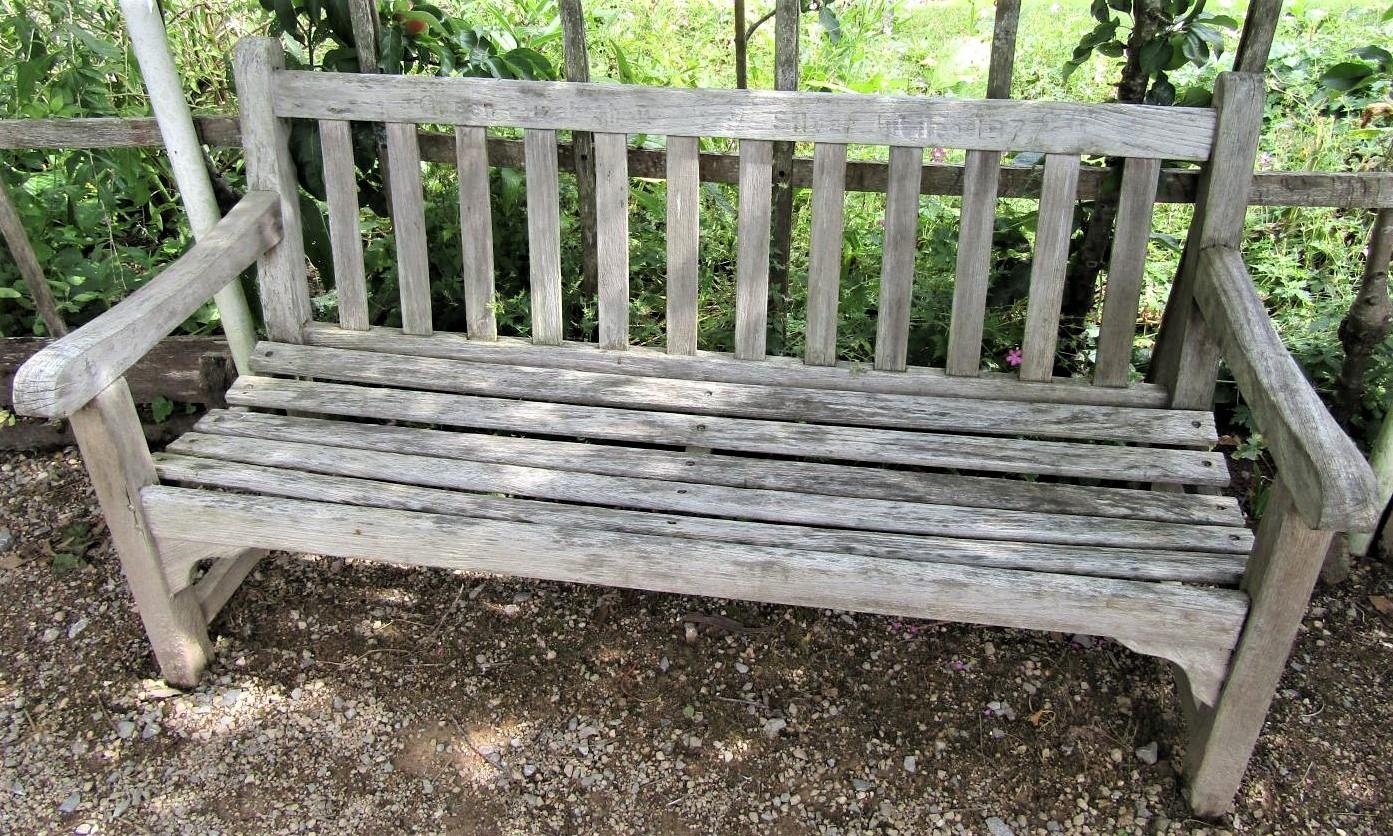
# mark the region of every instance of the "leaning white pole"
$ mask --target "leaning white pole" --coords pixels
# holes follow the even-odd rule
[[[221,215],[203,159],[202,151],[166,38],[166,31],[155,0],[121,0],[121,7],[130,38],[194,236],[201,237],[220,220]],[[241,284],[234,280],[214,296],[225,334],[239,374],[250,374],[249,358],[256,338],[254,325]]]

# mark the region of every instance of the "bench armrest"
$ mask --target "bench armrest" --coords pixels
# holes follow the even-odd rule
[[[1297,511],[1311,528],[1328,531],[1372,531],[1382,510],[1373,473],[1359,450],[1328,412],[1275,331],[1238,250],[1216,245],[1201,252],[1195,297],[1206,322],[1218,338],[1224,358],[1268,443],[1275,464],[1291,491]]]
[[[250,192],[190,250],[110,310],[42,350],[21,366],[13,382],[13,407],[18,414],[60,419],[71,415],[126,372],[137,361],[282,237],[278,194],[267,191]]]

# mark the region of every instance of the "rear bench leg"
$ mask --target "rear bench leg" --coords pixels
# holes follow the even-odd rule
[[[195,686],[210,657],[211,647],[202,610],[193,587],[172,593],[163,569],[159,550],[148,529],[140,500],[140,490],[157,482],[156,470],[140,426],[139,417],[126,382],[121,378],[72,415],[71,424],[147,634],[165,680],[180,687]]]
[[[1280,478],[1275,484],[1259,527],[1242,586],[1251,598],[1250,610],[1219,699],[1213,707],[1194,705],[1187,759],[1191,805],[1196,814],[1214,818],[1230,810],[1289,655],[1333,533],[1309,528],[1294,508],[1290,492]]]

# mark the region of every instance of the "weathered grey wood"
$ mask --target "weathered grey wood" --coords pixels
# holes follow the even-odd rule
[[[488,155],[485,129],[477,126],[455,126],[461,229],[464,294],[468,335],[473,339],[492,340],[497,338],[496,314],[494,304],[495,285]]]
[[[847,150],[845,145],[821,143],[814,148],[812,205],[804,362],[811,365],[832,367],[837,361],[837,333],[842,257]]]
[[[860,364],[843,362],[834,367],[809,366],[796,359],[770,356],[761,364],[742,363],[729,354],[701,351],[694,357],[665,354],[661,351],[634,346],[622,353],[600,351],[592,344],[564,342],[559,347],[535,346],[522,339],[501,338],[493,344],[466,340],[462,335],[440,332],[427,339],[403,335],[396,329],[379,327],[366,332],[349,332],[330,325],[312,324],[306,331],[310,344],[419,356],[429,356],[485,362],[630,374],[638,376],[793,386],[805,388],[1054,403],[1070,403],[1158,408],[1167,405],[1170,395],[1163,387],[1143,383],[1124,389],[1094,387],[1085,379],[1056,379],[1048,388],[1021,383],[1014,374],[985,372],[978,378],[952,377],[937,369],[912,367],[903,373],[880,372]]]
[[[1282,15],[1282,0],[1253,0],[1248,7],[1235,59],[1234,67],[1235,71],[1264,74],[1277,27]]]
[[[1214,101],[1218,122],[1214,152],[1202,176],[1196,208],[1180,267],[1169,298],[1152,361],[1151,379],[1170,388],[1174,407],[1207,409],[1212,406],[1219,361],[1218,343],[1208,330],[1194,303],[1194,287],[1200,252],[1216,244],[1237,248],[1242,242],[1246,205],[1266,99],[1261,75],[1246,73],[1223,73],[1216,79]]]
[[[236,277],[281,238],[278,210],[283,203],[275,192],[251,192],[190,250],[110,310],[52,344],[28,360],[15,375],[13,396],[16,413],[51,418],[68,416],[120,378],[128,368],[190,316],[218,290]]]
[[[560,343],[563,337],[561,298],[559,207],[556,139],[554,130],[527,130],[524,137],[528,167],[526,176],[532,330],[532,342],[541,345],[554,345]]]
[[[596,295],[599,285],[597,232],[595,143],[593,134],[586,131],[572,131],[573,165],[578,203],[577,212],[580,224],[581,276],[582,296],[588,298]],[[557,4],[563,43],[565,79],[571,82],[590,82],[589,57],[582,0],[560,0]]]
[[[1016,48],[1017,33],[1019,24],[1020,0],[997,0],[996,5],[986,93],[988,99],[1009,99]]]
[[[1393,172],[1263,172],[1255,172],[1248,203],[1254,206],[1373,208],[1393,207]],[[100,118],[0,120],[0,149],[16,148],[161,147],[158,129],[152,118]],[[241,149],[240,130],[235,116],[201,116],[194,119],[201,140],[210,146]],[[1157,198],[1161,203],[1193,203],[1197,190],[1198,171],[1174,168],[1163,170]],[[934,164],[923,167],[922,194],[961,195],[963,166],[953,164]],[[848,164],[847,191],[885,192],[888,177],[886,163],[858,161]],[[1008,167],[1001,172],[999,197],[1032,197],[1039,193],[1040,175],[1036,169]],[[628,153],[630,174],[634,177],[662,179],[666,168],[665,151],[630,147]],[[452,136],[422,130],[418,135],[423,161],[454,165],[457,150]],[[700,155],[702,181],[738,183],[738,156],[709,153]],[[489,140],[489,152],[496,165],[526,168],[522,141],[494,138]],[[1113,171],[1105,167],[1090,167],[1081,170],[1079,200],[1096,199]],[[794,187],[809,188],[813,185],[813,160],[795,157],[791,177]],[[570,144],[559,146],[561,170],[574,170]]]
[[[1019,374],[1023,381],[1049,382],[1053,373],[1065,277],[1069,255],[1069,243],[1072,232],[1079,166],[1078,157],[1051,154],[1046,156],[1044,182],[1039,206],[1026,321]]]
[[[433,331],[431,304],[430,274],[425,224],[421,165],[414,124],[390,123],[385,126],[388,161],[387,165],[392,203],[392,223],[395,237],[403,332],[416,335],[430,335]]]
[[[917,243],[919,199],[919,173],[923,160],[923,148],[894,146],[890,150],[890,181],[887,193],[884,223],[884,241],[877,320],[877,330],[874,365],[877,370],[902,371],[906,369]]]
[[[729,137],[748,140],[949,147],[999,151],[1033,149],[1044,153],[1199,160],[1209,157],[1215,122],[1213,111],[1196,108],[1179,109],[1142,105],[960,100],[850,94],[648,87],[625,85],[299,72],[284,72],[273,97],[277,115],[376,122],[456,123],[464,120],[533,128]]]
[[[123,375],[137,403],[146,405],[161,395],[177,402],[216,405],[222,405],[222,394],[231,381],[233,363],[226,339],[210,336],[172,336],[160,341],[126,370]],[[23,363],[57,340],[34,338],[0,338],[0,407],[11,406],[14,375]]]
[[[995,211],[997,184],[1001,156],[999,152],[973,150],[967,153],[964,177],[955,283],[946,370],[950,375],[975,376],[980,373],[981,348]]]
[[[575,504],[647,510],[821,527],[1005,541],[1245,554],[1251,540],[1237,529],[1072,515],[1054,515],[986,508],[965,509],[960,506],[841,497],[768,489],[738,488],[689,482],[581,473],[515,465],[439,459],[358,449],[346,457],[342,448],[300,443],[188,433],[168,446],[168,452],[489,494],[495,493]]]
[[[0,180],[0,232],[12,258],[24,281],[36,310],[49,335],[61,337],[67,333],[68,329],[57,309],[53,296],[28,236],[3,180]]]
[[[870,461],[999,473],[1003,472],[1108,479],[1114,481],[1224,485],[1229,480],[1221,453],[950,435],[882,429],[844,427],[612,408],[536,403],[440,393],[402,391],[340,384],[248,377],[241,377],[228,392],[228,404],[305,412],[421,422],[529,433],[542,428],[550,435],[629,441],[683,447],[687,446],[846,461]]]
[[[205,574],[192,588],[206,624],[211,624],[231,597],[267,553],[262,549],[244,549],[231,556],[215,561]],[[1182,572],[1184,568],[1176,567]]]
[[[1117,387],[1128,385],[1141,289],[1144,277],[1160,164],[1160,160],[1135,158],[1126,161],[1120,189],[1119,205],[1111,256],[1107,276],[1104,304],[1097,345],[1094,378],[1095,385]]]
[[[71,416],[71,423],[124,573],[165,680],[183,687],[196,685],[212,651],[199,603],[192,590],[174,594],[166,583],[163,565],[172,555],[162,555],[151,534],[140,500],[140,490],[157,483],[157,476],[141,428],[138,415],[125,382],[118,379]]]
[[[1201,816],[1216,816],[1229,812],[1290,652],[1333,533],[1310,528],[1295,511],[1291,495],[1280,477],[1269,496],[1243,586],[1252,601],[1250,613],[1237,647],[1222,694],[1212,710],[1199,712],[1186,754],[1191,806]]]
[[[1238,252],[1214,246],[1201,254],[1194,293],[1206,322],[1222,342],[1223,357],[1267,442],[1280,476],[1291,489],[1297,510],[1310,528],[1336,532],[1373,530],[1382,509],[1374,476],[1360,452],[1328,412],[1277,335]]]
[[[768,306],[769,302],[769,256],[772,188],[772,144],[765,140],[742,140],[740,144],[740,173],[737,242],[737,291],[735,357],[741,360],[763,359],[765,355]]]
[[[1227,590],[873,558],[754,545],[705,544],[697,541],[502,522],[376,508],[364,509],[321,503],[155,486],[142,492],[143,503],[157,537],[178,537],[206,531],[213,539],[270,548],[396,562],[701,595],[1110,636],[1204,648],[1221,655],[1233,646],[1247,608],[1243,595]]]
[[[667,303],[666,307],[667,353],[692,356],[697,350],[697,333],[699,225],[700,188],[698,165],[698,141],[696,137],[667,137],[667,211],[665,232],[667,243]]]
[[[344,329],[364,331],[370,326],[362,248],[363,244],[350,125],[346,122],[322,121],[318,124],[323,162],[323,175],[328,207],[328,221],[335,272],[335,286],[338,296],[339,322]]]
[[[599,133],[594,136],[595,151],[599,340],[600,348],[623,349],[628,345],[629,286],[629,231],[628,217],[629,187],[626,151],[627,135],[620,133]]]
[[[1242,527],[1246,523],[1235,498],[1100,487],[824,463],[685,452],[530,438],[216,410],[203,417],[195,428],[200,432],[393,452],[619,476],[628,475],[738,487],[765,488],[808,493],[1053,513]]]
[[[237,43],[234,65],[241,112],[241,132],[245,155],[248,189],[273,192],[280,197],[280,223],[285,235],[258,260],[259,299],[268,336],[280,342],[301,342],[303,328],[311,319],[300,213],[299,188],[293,162],[289,152],[289,124],[272,113],[273,77],[282,71],[285,56],[278,40],[267,38],[245,38]]]
[[[265,449],[247,443],[219,447],[191,445],[198,457],[164,453],[156,462],[164,481],[304,499],[590,529],[754,545],[787,546],[868,556],[1104,577],[1212,583],[1235,586],[1243,573],[1244,556],[1212,553],[1073,546],[911,535],[689,516],[481,495],[471,486],[463,486],[435,458],[366,452],[364,458],[336,456],[332,448],[313,449],[308,461],[292,461],[288,467],[278,466],[292,451],[273,446]]]
[[[967,404],[961,399],[824,391],[778,386],[648,378],[619,374],[536,368],[292,345],[261,343],[254,350],[251,367],[259,374],[277,374],[414,389],[540,401],[831,424],[1150,444],[1208,448],[1218,441],[1212,414],[1203,412],[975,400]]]

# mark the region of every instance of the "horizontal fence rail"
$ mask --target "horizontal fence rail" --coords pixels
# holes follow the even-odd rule
[[[1248,203],[1258,206],[1360,208],[1393,208],[1393,172],[1256,172]],[[83,118],[75,119],[0,120],[0,149],[160,148],[163,144],[153,118]],[[1156,201],[1163,203],[1193,203],[1198,186],[1197,169],[1164,169],[1161,174]],[[964,168],[959,164],[930,164],[922,167],[921,194],[961,196]],[[1042,183],[1043,167],[1004,166],[1000,172],[1000,197],[1038,197]],[[888,181],[888,162],[847,161],[846,190],[857,192],[886,192]],[[204,116],[195,119],[201,141],[212,147],[242,147],[236,116]],[[699,156],[699,177],[703,182],[738,183],[739,155],[704,153]],[[667,167],[665,150],[628,149],[628,172],[631,177],[665,180]],[[423,130],[418,134],[422,161],[451,165],[456,163],[455,136]],[[490,165],[518,168],[526,168],[522,140],[489,138],[488,149]],[[1080,170],[1077,197],[1082,200],[1096,199],[1112,169],[1086,166]],[[813,159],[796,158],[790,177],[794,187],[807,188],[813,184]],[[569,143],[558,144],[560,170],[575,170]]]

